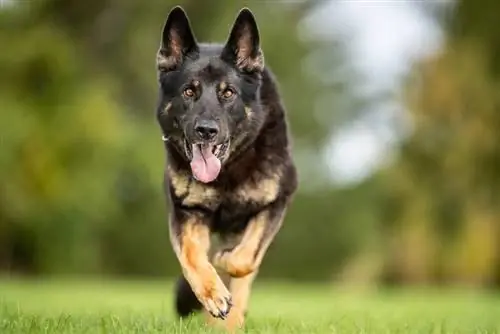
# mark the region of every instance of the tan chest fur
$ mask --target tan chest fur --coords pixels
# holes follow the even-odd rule
[[[275,200],[278,195],[279,191],[279,174],[277,173],[270,175],[271,176],[262,174],[254,178],[243,183],[233,191],[231,195],[234,196],[235,201],[244,202],[252,202],[259,203],[265,205]]]
[[[224,192],[208,184],[203,184],[196,181],[192,180],[189,174],[180,172],[175,172],[168,168],[169,177],[176,196],[183,199],[182,204],[188,206],[201,206],[209,208],[215,208],[225,201],[245,203],[252,202],[265,205],[275,200],[279,192],[279,173],[275,173],[271,175],[266,175],[262,174],[246,181],[230,192]]]
[[[182,204],[188,206],[193,206],[200,205],[211,208],[220,204],[221,197],[219,191],[210,185],[205,185],[195,181],[186,173],[173,171],[169,167],[168,171],[169,177],[176,196],[182,198]]]

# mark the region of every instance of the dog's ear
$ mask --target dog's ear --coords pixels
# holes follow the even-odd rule
[[[157,56],[157,66],[159,71],[168,71],[176,69],[184,61],[185,57],[195,54],[199,51],[196,39],[192,32],[189,20],[185,12],[180,6],[176,6],[170,11],[163,28],[161,39],[161,44]]]
[[[223,49],[221,56],[222,59],[234,65],[239,69],[246,72],[262,71],[264,68],[264,58],[263,53],[260,47],[260,39],[257,24],[251,11],[247,8],[243,8],[239,13],[234,23],[228,39]]]

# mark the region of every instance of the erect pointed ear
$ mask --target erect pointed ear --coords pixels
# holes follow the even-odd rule
[[[254,17],[251,11],[247,8],[243,8],[239,13],[234,23],[228,39],[221,55],[222,59],[234,65],[239,69],[247,72],[262,71],[264,68],[264,57],[261,49],[260,48],[260,40],[258,28]]]
[[[176,6],[170,11],[163,28],[160,48],[157,54],[157,66],[160,71],[169,71],[178,68],[184,60],[186,56],[197,53],[199,49],[198,48],[197,42],[192,32],[189,20],[185,12],[180,6]]]

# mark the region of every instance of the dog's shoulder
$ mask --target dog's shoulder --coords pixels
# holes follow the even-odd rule
[[[235,179],[230,182],[234,185],[228,195],[236,202],[251,202],[265,206],[281,197],[287,199],[294,194],[297,188],[297,171],[292,157],[290,137],[285,108],[280,95],[277,84],[271,71],[266,69],[263,75],[263,84],[261,90],[261,106],[266,109],[266,119],[256,139],[251,148],[247,150],[235,165],[231,166],[232,174]]]

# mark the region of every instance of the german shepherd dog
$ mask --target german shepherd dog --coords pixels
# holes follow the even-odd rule
[[[176,287],[176,311],[182,318],[198,310],[205,310],[210,322],[221,322],[227,329],[242,328],[252,283],[267,250],[281,226],[287,209],[297,188],[297,173],[291,154],[291,147],[285,110],[274,76],[265,65],[257,24],[251,11],[245,7],[238,13],[225,45],[198,43],[192,32],[189,20],[183,9],[179,5],[170,11],[163,27],[157,58],[159,93],[157,116],[166,149],[165,190],[170,208],[169,227],[171,244],[182,269],[182,276]],[[212,236],[218,237],[219,247],[213,250]]]

